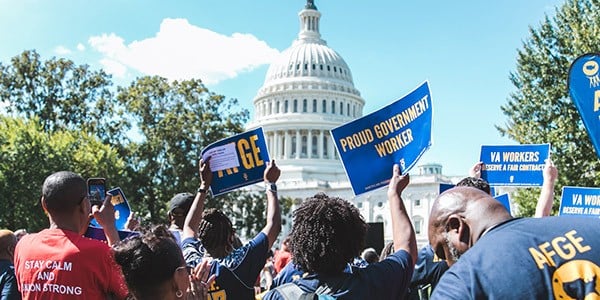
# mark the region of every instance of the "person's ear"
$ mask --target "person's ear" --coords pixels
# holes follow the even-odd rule
[[[457,215],[451,215],[448,220],[446,228],[446,232],[457,234],[459,241],[465,243],[469,244],[470,234],[470,229],[468,225],[461,216]]]
[[[45,214],[48,215],[48,211],[44,197],[43,196],[40,198],[40,202],[44,211]]]

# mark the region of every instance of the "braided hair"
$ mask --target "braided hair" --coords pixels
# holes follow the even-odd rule
[[[364,247],[367,230],[367,225],[357,208],[349,202],[337,197],[329,197],[322,192],[306,199],[293,213],[293,224],[290,241],[294,262],[305,272],[333,275],[338,274],[343,271],[347,264],[360,254]]]
[[[212,208],[204,211],[202,220],[199,226],[198,235],[203,245],[211,256],[218,258],[223,258],[233,251],[233,242],[232,238],[235,232],[231,221],[222,211]]]

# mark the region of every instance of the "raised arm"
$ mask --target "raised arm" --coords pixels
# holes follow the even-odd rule
[[[273,245],[277,237],[281,230],[281,211],[278,199],[277,192],[276,183],[281,173],[274,160],[267,162],[267,167],[264,172],[264,179],[266,187],[267,203],[267,221],[265,226],[261,231],[267,235],[269,242],[269,249]]]
[[[401,193],[405,189],[409,182],[409,174],[401,175],[399,165],[395,164],[393,168],[393,175],[390,181],[387,192],[391,215],[392,221],[392,230],[394,246],[394,250],[397,251],[402,249],[408,252],[412,259],[413,264],[415,264],[417,259],[417,250],[415,233],[411,222],[408,215],[403,201],[401,197]]]
[[[192,237],[196,238],[199,225],[201,221],[204,208],[204,203],[209,188],[212,181],[212,172],[209,164],[210,158],[205,161],[202,158],[199,162],[200,185],[198,189],[193,202],[188,213],[185,218],[182,236],[182,240]]]
[[[545,167],[543,171],[543,183],[536,207],[536,209],[534,217],[538,218],[542,217],[549,216],[551,212],[554,199],[554,191],[555,183],[557,179],[558,175],[558,171],[549,157],[546,161]]]
[[[92,214],[98,223],[102,226],[108,245],[112,247],[116,243],[120,241],[119,235],[115,225],[115,212],[114,207],[111,201],[112,197],[111,195],[107,194],[103,203],[101,207],[94,205],[92,208]]]

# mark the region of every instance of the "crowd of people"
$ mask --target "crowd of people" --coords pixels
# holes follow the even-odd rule
[[[229,217],[220,209],[205,209],[204,205],[212,179],[209,159],[199,163],[200,186],[195,194],[179,193],[169,201],[168,225],[138,226],[138,233],[121,240],[115,226],[114,210],[109,194],[102,205],[93,206],[88,199],[86,181],[74,172],[61,171],[48,176],[42,184],[41,204],[48,217],[50,227],[34,234],[0,229],[0,299],[265,299],[536,299],[592,299],[600,296],[599,223],[589,218],[567,217],[550,217],[557,171],[551,161],[547,161],[543,173],[544,182],[537,203],[535,218],[514,218],[504,206],[490,195],[490,185],[481,177],[482,163],[475,164],[467,177],[437,197],[431,208],[428,229],[429,245],[418,250],[414,230],[401,195],[410,182],[409,174],[402,175],[398,165],[392,166],[387,195],[388,206],[391,217],[392,239],[380,253],[364,245],[368,226],[358,209],[346,200],[322,192],[306,199],[294,210],[291,234],[280,238],[282,222],[276,183],[281,173],[274,161],[268,162],[263,174],[267,207],[266,226],[247,243],[241,242]],[[106,242],[84,237],[91,217],[103,226]],[[279,237],[282,241],[273,252]]]

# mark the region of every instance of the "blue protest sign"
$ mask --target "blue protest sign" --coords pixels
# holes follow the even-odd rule
[[[112,195],[111,199],[115,212],[115,226],[117,230],[124,230],[128,218],[131,213],[131,210],[126,198],[121,188],[117,187],[108,191],[108,194]],[[90,225],[97,228],[103,228],[94,218],[90,220]]]
[[[600,217],[600,188],[563,186],[559,212],[559,216],[577,216]]]
[[[448,184],[440,183],[439,188],[439,194],[443,193],[445,191],[454,187],[456,186],[452,184]]]
[[[549,156],[550,144],[530,144],[528,145],[520,145],[482,146],[481,151],[480,159],[484,164],[482,171],[481,177],[487,181],[490,185],[505,186],[541,186],[543,183],[543,170],[545,165],[545,161]]]
[[[422,155],[431,145],[432,107],[429,85],[425,82],[407,95],[377,111],[331,130],[334,143],[339,154],[355,195],[361,194],[387,185],[392,174],[392,167],[394,163],[399,163],[403,174],[407,173],[417,162]]]
[[[568,87],[570,95],[574,103],[578,110],[584,125],[595,149],[597,155],[600,157],[600,88],[600,78],[599,74],[600,68],[600,53],[589,53],[578,57],[571,65],[568,76]]]
[[[210,188],[213,196],[221,195],[235,189],[263,181],[264,170],[266,169],[266,163],[270,160],[262,128],[258,128],[216,142],[208,146],[202,150],[202,158],[206,160],[210,156],[210,166],[213,173],[213,178]]]
[[[85,233],[84,236],[94,239],[104,241],[106,241],[106,237],[103,228],[100,228],[92,226],[88,226],[88,228]],[[135,236],[140,234],[139,232],[135,231],[122,230],[118,230],[118,234],[121,241],[122,240],[131,236]]]
[[[503,194],[501,195],[495,196],[494,198],[504,205],[504,207],[508,210],[509,214],[512,214],[511,211],[509,196],[508,194]]]

